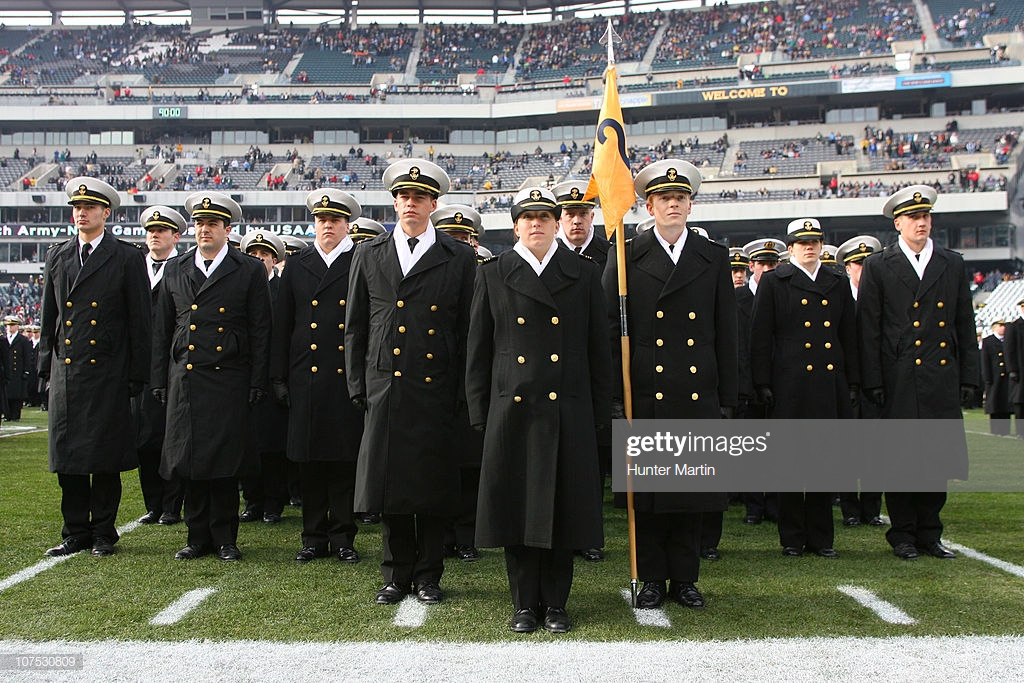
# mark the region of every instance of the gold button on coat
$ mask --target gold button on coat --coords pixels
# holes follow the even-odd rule
[[[193,369],[193,365],[190,363],[186,365],[186,369],[188,370],[192,370]]]
[[[826,349],[831,349],[832,347],[832,346],[831,342],[826,342],[824,345]]]
[[[661,365],[657,365],[655,369],[657,371],[655,372],[662,373],[663,371],[663,366]]]
[[[222,352],[223,348],[222,346],[217,346],[216,349],[217,352]]]
[[[195,346],[191,344],[188,346],[188,350],[190,351],[194,351],[195,350]]]
[[[517,318],[517,322],[520,326],[521,325],[525,324],[525,320],[523,317],[519,317]]]
[[[812,344],[810,342],[806,342],[805,345],[805,349],[809,349],[812,348]]]
[[[691,374],[696,374],[697,372],[697,367],[695,366],[690,366],[689,371],[690,369]]]
[[[826,320],[824,323],[824,327],[828,328],[831,326],[831,322]]]
[[[402,375],[403,374],[399,371],[395,371],[394,374],[395,377],[401,377]]]
[[[311,301],[311,305],[314,307],[318,306],[318,300],[315,299]]]
[[[393,354],[396,356],[400,355],[401,351],[401,349],[397,347],[393,349]]]
[[[311,372],[314,373],[315,373],[318,371],[318,367],[316,366],[312,366],[311,368]]]
[[[191,324],[189,328],[191,331],[195,331],[197,328],[198,327],[194,324]]]
[[[344,306],[346,305],[346,301],[342,299],[343,300],[339,300],[339,304],[340,306]]]
[[[691,399],[695,401],[699,399],[699,397],[698,393],[695,392],[691,394]]]
[[[316,322],[312,322],[310,325],[311,330],[312,329],[316,329],[317,328],[317,324]]]
[[[803,299],[801,299],[801,305],[806,305],[808,304],[808,300],[805,298]]]
[[[804,325],[808,328],[811,327],[811,322],[809,321],[805,321]]]
[[[400,333],[404,333],[406,332],[406,328],[404,325],[400,325],[398,328],[398,332]]]
[[[827,369],[831,371],[832,370],[834,369],[834,365],[830,363],[827,365]]]
[[[432,360],[434,357],[432,353],[427,353],[426,356],[426,358]]]
[[[65,364],[68,365],[70,365],[72,361],[71,360],[70,358],[66,358],[65,360]]]
[[[660,319],[664,317],[664,312],[660,310],[656,312],[656,317]]]
[[[656,345],[660,347],[663,346],[664,342],[662,338],[661,340],[660,338],[656,340]]]
[[[98,303],[94,301],[90,304],[93,308],[97,308],[98,307]],[[940,302],[939,307],[941,307],[941,303]]]
[[[559,360],[559,356],[556,354],[551,354],[550,358],[552,362],[556,362]]]
[[[226,309],[223,307],[221,307],[218,309],[220,314],[221,312],[222,314],[226,312]]]
[[[522,401],[522,397],[517,395],[513,397],[513,401],[517,403],[518,403]]]
[[[915,360],[915,364],[917,365],[921,365],[922,364],[922,360],[919,358]]]
[[[518,356],[517,361],[520,364],[524,364],[526,361],[525,357],[523,356]]]
[[[398,308],[403,308],[405,304],[406,303],[402,300],[398,300],[396,304]]]
[[[940,361],[940,365],[946,365],[947,362],[946,359],[941,359]]]
[[[687,315],[690,320],[694,320],[696,318],[696,314],[695,312],[691,312]]]
[[[827,306],[828,304],[828,300],[823,298],[821,302],[822,306]]]
[[[67,301],[66,303],[66,307],[68,308],[72,308],[73,305],[71,301]]]
[[[663,394],[662,392],[658,392],[655,394],[655,398],[658,400],[662,400],[663,398]]]
[[[557,395],[556,392],[550,392],[548,396],[551,401],[552,399],[552,401],[557,399]]]
[[[317,350],[317,346],[315,343],[310,345],[310,349],[314,351]]]
[[[432,382],[432,378],[430,377],[425,377],[425,380],[423,380],[427,383],[431,383]]]
[[[808,372],[813,371],[813,365],[810,365],[810,364],[806,366],[806,369]]]
[[[559,319],[556,315],[551,318],[551,322],[554,326],[555,325],[559,324]]]
[[[191,310],[196,310],[198,309],[198,305],[196,304],[192,304],[191,306]]]

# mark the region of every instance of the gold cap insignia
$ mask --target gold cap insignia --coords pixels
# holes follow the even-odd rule
[[[78,193],[81,195],[86,193],[88,188],[85,184],[81,184],[78,189]]]
[[[463,220],[463,214],[460,212],[456,212],[454,215],[454,219],[456,223],[461,223]]]
[[[868,249],[867,245],[864,243],[859,243],[858,247],[860,251],[867,251]]]
[[[675,168],[669,168],[666,175],[669,181],[674,181],[677,179],[678,173]]]
[[[255,237],[255,241],[259,242],[263,242],[264,238],[264,237],[262,233],[258,233]]]
[[[202,200],[202,208],[207,209],[209,208],[211,204],[211,200],[207,197]]]
[[[417,180],[420,174],[420,169],[414,165],[409,172],[409,176],[413,181]]]
[[[158,211],[154,211],[152,215],[152,220],[158,220],[161,216],[160,212]]]
[[[770,241],[769,241],[765,243],[764,248],[771,250],[774,250],[775,248],[774,242]]]
[[[577,200],[579,197],[579,189],[575,187],[573,187],[570,192],[570,196],[573,200]]]
[[[540,191],[535,189],[531,191],[530,196],[531,200],[537,201],[541,199],[541,193]]]
[[[922,194],[919,192],[915,192],[913,196],[914,203],[915,202],[921,202],[922,200]]]
[[[321,198],[321,205],[324,207],[328,207],[330,202],[329,196],[325,195]]]
[[[813,228],[813,223],[810,221],[805,221],[804,224],[803,228],[809,230]]]

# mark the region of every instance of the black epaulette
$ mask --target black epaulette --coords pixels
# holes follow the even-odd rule
[[[495,255],[493,255],[480,261],[479,261],[478,265],[481,266],[497,260],[499,256]]]
[[[593,257],[590,256],[581,252],[577,255],[579,256],[586,259],[590,261],[594,261]]]

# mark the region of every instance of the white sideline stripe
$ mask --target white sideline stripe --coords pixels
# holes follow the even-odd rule
[[[29,655],[81,654],[83,668],[73,672],[47,672],[38,677],[12,672],[15,680],[73,680],[77,683],[150,680],[222,683],[284,680],[299,683],[329,681],[415,681],[432,682],[466,679],[467,662],[472,662],[473,678],[493,683],[517,683],[537,679],[541,671],[545,680],[617,682],[647,681],[684,682],[747,680],[830,681],[896,680],[916,681],[932,677],[927,672],[940,672],[943,679],[970,681],[1018,681],[1024,679],[1024,636],[917,637],[906,635],[883,638],[826,637],[727,641],[677,640],[653,642],[589,642],[556,638],[546,642],[400,642],[295,642],[190,640],[178,642],[126,641],[0,640],[0,650]]]
[[[943,544],[949,548],[959,552],[964,556],[984,562],[1004,571],[1021,578],[1024,578],[1024,567],[996,558],[990,556],[974,549],[943,539]]]
[[[970,430],[965,429],[965,433],[993,437],[997,438],[1012,439],[1016,440],[1018,437],[1011,435],[1005,435],[993,434],[989,432]]]
[[[424,624],[427,614],[427,608],[426,604],[420,602],[415,595],[407,595],[400,604],[393,622],[394,626],[410,628],[419,628]]]
[[[852,598],[860,604],[874,612],[877,616],[887,623],[909,625],[917,623],[915,619],[893,604],[881,599],[871,591],[860,587],[848,585],[837,586],[838,590]]]
[[[3,427],[0,431],[0,438],[5,438],[20,435],[47,431],[47,428],[19,427]]]
[[[642,609],[632,608],[632,591],[628,589],[622,589],[621,594],[627,604],[631,606],[635,618],[638,624],[645,626],[653,626],[663,628],[671,628],[672,625],[670,620],[663,610],[659,609]]]
[[[20,583],[33,578],[40,573],[84,551],[79,551],[79,553],[55,557],[49,557],[0,581],[0,592]],[[139,522],[133,521],[117,528],[118,535],[121,536],[132,531],[139,526]]]
[[[201,588],[188,591],[177,600],[160,612],[149,621],[150,625],[170,625],[176,623],[205,600],[216,592],[216,588]]]

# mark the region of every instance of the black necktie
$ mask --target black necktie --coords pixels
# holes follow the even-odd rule
[[[163,265],[164,261],[154,261],[152,264],[152,270],[154,275],[158,273]]]
[[[417,237],[411,237],[408,240],[408,244],[411,252],[415,251],[415,248],[419,241]]]
[[[922,254],[918,253],[914,255],[916,256],[915,257],[918,262],[920,262],[921,255]]]
[[[213,259],[205,259],[204,262],[205,269],[207,273],[209,272],[211,264],[213,263]]]
[[[674,252],[674,244],[670,244],[669,247],[669,251],[670,253]]]
[[[576,246],[574,249],[575,253],[580,254],[582,251],[582,246]]]
[[[83,267],[90,256],[92,249],[91,243],[85,243],[82,248],[81,253],[81,260]]]

